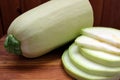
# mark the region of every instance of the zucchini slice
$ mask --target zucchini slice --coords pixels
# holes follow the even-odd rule
[[[69,55],[70,59],[74,65],[78,67],[80,69],[86,72],[87,73],[100,76],[105,76],[103,77],[110,76],[108,77],[113,76],[119,73],[120,72],[120,68],[116,68],[110,67],[95,63],[96,62],[91,61],[82,55],[80,50],[78,46],[75,44],[74,44],[70,46],[69,51]]]
[[[88,36],[99,40],[112,45],[120,48],[120,30],[114,28],[102,27],[94,27],[92,28],[88,28],[82,29],[82,34]]]
[[[97,63],[102,64],[107,66],[116,67],[120,67],[120,56],[115,55],[111,54],[101,51],[95,50],[84,48],[80,48],[81,50],[82,55],[83,55],[87,58]]]
[[[83,35],[79,37],[75,40],[75,42],[78,46],[87,48],[97,50],[106,52],[111,53],[116,55],[120,55],[120,48],[118,48],[109,44],[105,43],[93,38],[86,36]]]
[[[86,73],[78,68],[71,62],[69,58],[68,51],[65,51],[62,56],[62,61],[65,71],[71,76],[77,79],[78,80],[106,80],[109,78],[107,77],[102,77],[93,75]]]

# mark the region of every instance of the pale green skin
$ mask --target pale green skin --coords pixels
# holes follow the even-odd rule
[[[83,70],[83,71],[93,75],[104,76],[104,77],[109,76],[110,77],[118,74],[119,72],[120,74],[120,67],[119,67],[115,68],[117,67],[113,68],[115,67],[110,67],[102,65],[103,64],[96,63],[88,59],[84,56],[81,54],[85,54],[80,52],[82,51],[80,51],[78,46],[76,44],[72,44],[69,49],[69,57],[72,63],[75,63],[73,64],[79,68],[79,69]],[[91,58],[93,57],[91,56],[90,56]]]
[[[22,55],[29,58],[34,58],[42,55],[47,53],[60,46],[74,39],[78,36],[80,35],[80,30],[83,28],[88,27],[92,27],[93,25],[93,13],[92,8],[89,2],[89,0],[51,0],[25,13],[15,19],[10,26],[8,30],[8,34],[12,35],[21,43],[20,48],[21,46]]]
[[[71,62],[68,54],[69,54],[68,51],[65,51],[62,56],[62,61],[65,71],[71,76],[78,80],[110,80],[110,77],[102,77],[89,74],[83,71],[75,66],[74,63]],[[115,80],[114,78],[113,80]]]
[[[79,47],[82,54],[83,55],[87,58],[97,63],[102,64],[106,66],[109,66],[119,68],[120,66],[120,56],[111,54],[106,52],[95,50],[85,48],[81,48]]]

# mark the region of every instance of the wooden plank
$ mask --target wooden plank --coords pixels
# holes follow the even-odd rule
[[[1,20],[1,14],[0,16],[0,39],[3,35],[3,28]]]
[[[120,0],[104,0],[104,7],[102,19],[102,23],[100,23],[104,26],[112,27],[120,29]]]
[[[15,18],[16,17],[20,14],[18,10],[19,8],[19,0],[0,0],[1,10],[2,19],[3,21],[2,20],[4,28],[4,33],[6,33],[8,28],[10,24]]]
[[[49,1],[47,0],[21,0],[20,4],[21,2],[21,6],[22,12],[24,12],[33,8],[43,3]]]
[[[65,72],[61,62],[61,56],[63,52],[66,48],[67,45],[57,49],[43,56],[33,59],[28,59],[22,56],[18,56],[13,54],[8,54],[3,46],[5,39],[5,37],[3,37],[0,41],[0,75],[1,73],[0,78],[2,80],[74,80],[74,79],[67,75],[66,72]]]
[[[91,4],[93,8],[94,14],[94,26],[98,26],[101,25],[101,20],[103,8],[103,0],[90,0]]]

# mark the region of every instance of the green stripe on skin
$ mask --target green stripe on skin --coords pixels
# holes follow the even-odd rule
[[[9,34],[6,38],[4,45],[4,46],[9,53],[12,53],[17,55],[21,55],[22,53],[20,45],[21,46],[20,40],[19,42],[12,34]]]

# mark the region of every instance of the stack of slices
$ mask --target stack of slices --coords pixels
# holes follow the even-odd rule
[[[62,60],[64,67],[65,71],[70,75],[78,80],[119,80],[120,70],[120,30],[115,29],[111,28],[99,27],[95,27],[91,28],[86,28],[82,30],[81,31],[82,35],[78,37],[75,41],[69,48],[69,49],[64,52],[62,56]]]

